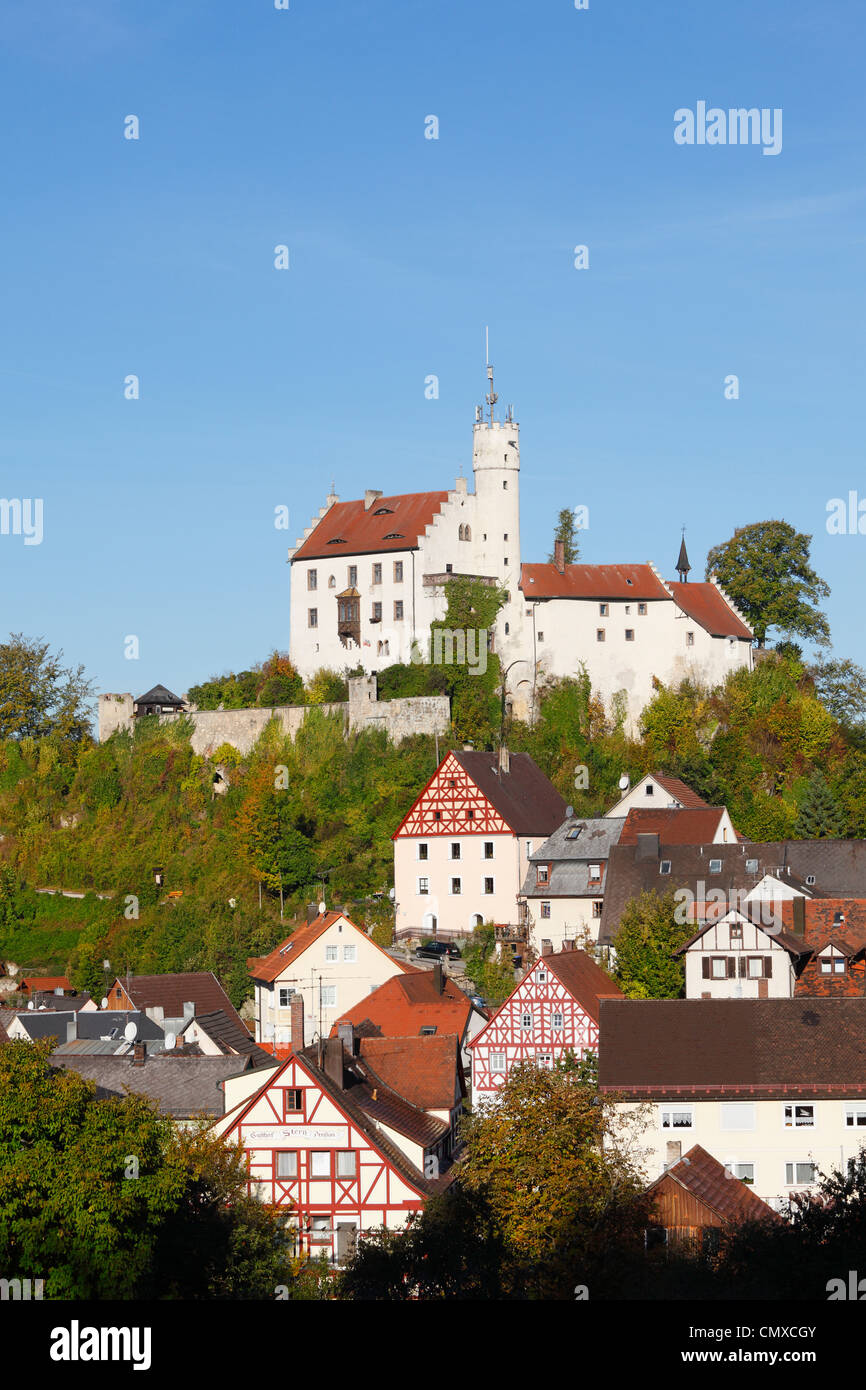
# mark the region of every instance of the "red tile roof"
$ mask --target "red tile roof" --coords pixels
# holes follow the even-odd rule
[[[735,1224],[751,1220],[780,1221],[781,1217],[744,1182],[736,1178],[715,1158],[699,1145],[695,1145],[677,1162],[672,1165],[646,1189],[651,1193],[668,1179],[676,1182],[724,1222]]]
[[[681,779],[654,771],[651,775],[657,783],[663,787],[665,791],[680,803],[684,809],[693,809],[706,807],[708,804]]]
[[[423,493],[378,497],[367,511],[363,499],[335,503],[295,552],[292,560],[347,556],[357,554],[415,549],[426,528],[434,519],[448,498],[448,492],[427,492]]]
[[[732,609],[714,584],[708,582],[688,583],[668,580],[668,586],[680,608],[713,636],[726,636],[752,640],[753,633]]]
[[[658,833],[660,846],[677,844],[682,845],[711,845],[718,830],[720,820],[725,813],[725,807],[703,807],[693,809],[656,809],[636,808],[629,811],[619,839],[619,845],[636,844],[638,834]]]
[[[422,971],[396,976],[369,994],[352,1009],[343,1014],[338,1022],[350,1022],[359,1026],[368,1022],[381,1037],[402,1037],[419,1036],[422,1028],[435,1027],[438,1035],[455,1035],[462,1040],[473,1008],[470,999],[449,979],[445,980],[443,993],[439,994],[436,988],[434,971]],[[338,1032],[336,1024],[332,1030],[332,1037]]]
[[[298,927],[265,957],[247,958],[247,968],[253,979],[273,983],[290,963],[294,963],[330,926],[341,920],[367,938],[375,949],[386,955],[366,933],[349,919],[346,914],[338,911],[331,911],[320,915],[310,924]],[[409,968],[389,956],[396,973]]]
[[[41,991],[53,992],[58,987],[72,992],[73,986],[67,977],[42,977],[29,975],[21,980],[17,987],[18,992]]]
[[[670,596],[652,566],[648,564],[597,565],[589,564],[568,564],[561,574],[553,563],[526,563],[521,566],[520,587],[526,598],[631,599],[669,600]]]
[[[599,1023],[600,1003],[602,998],[624,998],[622,990],[597,964],[584,950],[555,952],[542,958],[544,962],[552,971],[594,1022]]]
[[[459,1060],[459,1038],[455,1035],[437,1035],[432,1037],[375,1038],[363,1037],[358,1041],[358,1054],[367,1071],[405,1100],[422,1109],[450,1109],[455,1105],[462,1091],[462,1071]]]

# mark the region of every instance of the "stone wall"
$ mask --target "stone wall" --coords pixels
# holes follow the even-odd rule
[[[388,701],[378,701],[376,677],[362,677],[349,680],[349,701],[315,706],[294,706],[208,711],[191,708],[186,716],[193,721],[192,748],[198,754],[210,755],[223,743],[229,744],[245,755],[251,751],[270,719],[276,717],[285,731],[293,738],[311,709],[318,709],[327,714],[342,713],[347,731],[371,727],[384,729],[395,744],[415,734],[446,734],[450,727],[450,702],[447,696],[414,697]],[[99,738],[102,742],[119,727],[131,729],[133,721],[133,702],[131,694],[99,696]],[[178,715],[161,715],[162,722],[172,722]]]

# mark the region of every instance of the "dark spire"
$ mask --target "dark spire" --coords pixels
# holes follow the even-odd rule
[[[687,582],[687,577],[691,567],[688,558],[686,548],[684,533],[683,534],[679,554],[676,566],[680,582]]]

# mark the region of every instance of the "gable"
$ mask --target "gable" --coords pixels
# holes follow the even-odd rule
[[[504,818],[481,791],[474,780],[458,760],[454,753],[450,753],[417,799],[396,831],[394,838],[419,835],[447,835],[481,833],[512,834],[511,829]]]

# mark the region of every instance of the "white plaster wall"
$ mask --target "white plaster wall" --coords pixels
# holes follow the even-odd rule
[[[499,923],[517,923],[517,898],[526,868],[526,841],[510,834],[481,834],[475,835],[399,837],[394,842],[395,897],[397,902],[397,933],[429,934],[424,922],[426,914],[437,915],[437,933],[471,933],[475,916]],[[421,895],[417,890],[420,876],[429,879],[429,894]],[[462,890],[458,896],[450,892],[451,877],[460,877]],[[495,856],[490,860],[484,858],[484,842],[493,842]],[[494,877],[494,894],[485,894],[483,879]],[[461,856],[459,861],[451,859],[451,843],[460,844]],[[418,843],[428,845],[427,861],[418,858]]]

